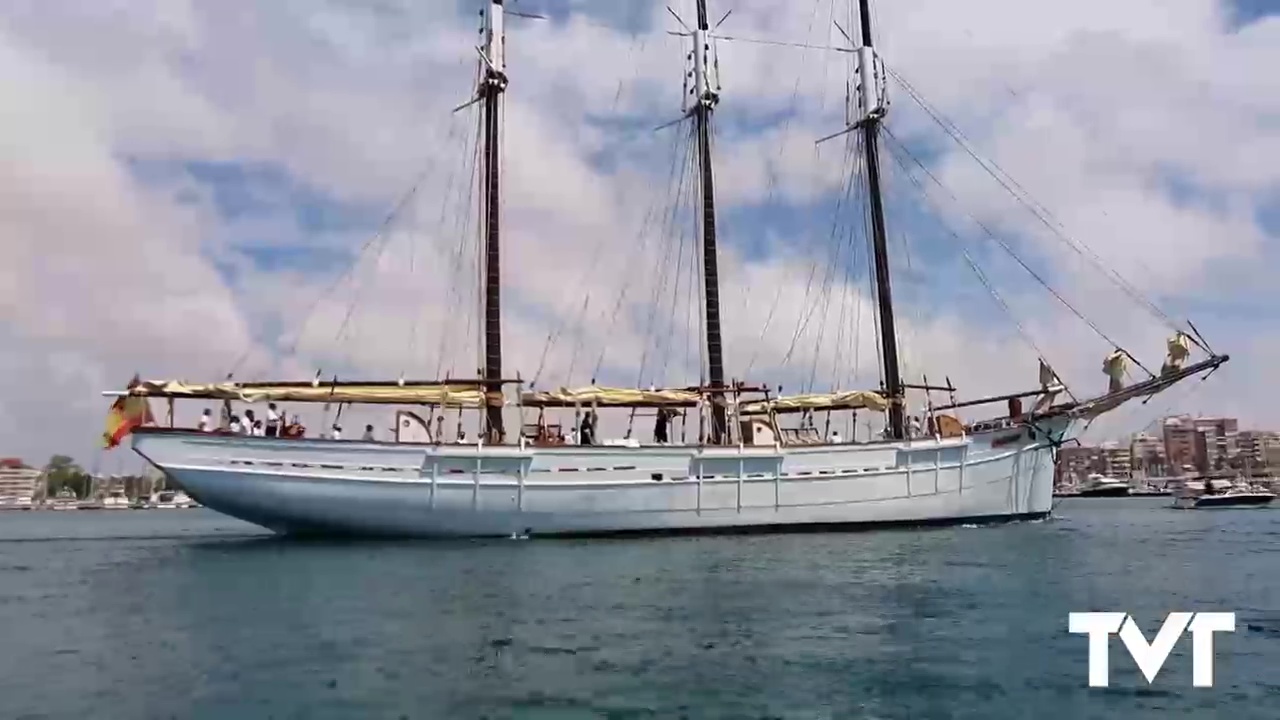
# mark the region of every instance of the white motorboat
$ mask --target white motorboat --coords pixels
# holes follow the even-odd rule
[[[186,492],[179,490],[163,490],[153,493],[150,499],[149,507],[157,509],[187,509],[200,506]]]
[[[1182,509],[1265,507],[1275,500],[1276,494],[1270,490],[1248,483],[1237,483],[1223,482],[1221,487],[1215,487],[1212,481],[1203,482],[1186,483],[1174,493],[1173,506]]]
[[[1075,495],[1082,497],[1127,497],[1130,493],[1130,485],[1125,481],[1106,477],[1100,474],[1090,474]]]

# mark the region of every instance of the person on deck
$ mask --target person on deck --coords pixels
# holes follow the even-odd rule
[[[332,426],[332,430],[331,439],[336,440],[340,440],[342,439],[341,435],[342,431],[342,427],[336,424]]]
[[[242,423],[243,433],[253,435],[253,428],[257,420],[254,411],[251,409],[246,409],[243,416]]]
[[[375,441],[374,430],[373,424],[367,424],[364,433],[362,437],[362,441]]]
[[[912,416],[910,419],[910,437],[914,438],[922,436],[922,428],[919,416]]]
[[[230,417],[228,431],[234,434],[244,434],[244,430],[239,416],[233,414]]]
[[[265,428],[263,422],[260,420],[254,420],[250,433],[252,436],[259,437],[265,437]]]
[[[283,414],[279,412],[275,403],[269,403],[268,406],[265,433],[266,437],[278,437],[280,432],[282,422]]]
[[[842,442],[841,438],[838,431],[832,430],[829,435],[828,440],[828,444],[841,444]]]
[[[202,413],[198,427],[200,432],[212,432],[213,428],[211,413],[211,409],[205,408]]]
[[[581,445],[595,445],[595,436],[596,424],[594,411],[590,410],[584,416],[581,423],[580,435]]]
[[[668,429],[670,417],[666,408],[657,408],[654,432],[654,442],[657,444],[668,444]]]
[[[305,436],[305,427],[301,424],[299,416],[295,415],[290,423],[283,428],[282,436],[290,439],[297,439]]]

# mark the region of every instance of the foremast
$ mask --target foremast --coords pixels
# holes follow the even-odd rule
[[[716,217],[711,141],[711,122],[713,110],[719,99],[718,93],[711,83],[708,70],[710,45],[706,0],[697,0],[697,25],[693,33],[693,67],[695,99],[692,114],[695,125],[699,163],[702,206],[701,213],[703,254],[705,329],[708,381],[711,403],[711,417],[710,444],[723,444],[727,439],[727,413],[725,405],[723,355],[720,309]]]
[[[901,375],[893,304],[879,161],[879,135],[882,119],[889,108],[882,67],[873,46],[870,0],[859,0],[862,46],[857,49],[858,74],[857,89],[853,98],[857,105],[856,128],[862,133],[872,231],[873,259],[879,319],[884,388],[888,403],[888,436],[894,439],[903,439],[905,435],[905,394]]]
[[[503,384],[501,302],[500,187],[501,157],[501,99],[509,81],[505,71],[504,0],[491,0],[485,18],[485,42],[482,51],[482,73],[477,95],[482,107],[482,200],[481,215],[484,238],[484,304],[483,379],[487,381],[485,409],[485,435],[489,443],[501,443],[505,437],[502,395]]]

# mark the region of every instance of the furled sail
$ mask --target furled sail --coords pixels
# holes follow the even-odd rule
[[[1056,373],[1049,364],[1042,359],[1039,360],[1039,380],[1041,387],[1047,391],[1050,389],[1062,385]]]
[[[170,380],[157,381],[144,381],[133,386],[127,392],[132,396],[224,400],[252,403],[271,402],[357,403],[380,404],[429,405],[451,407],[481,407],[484,403],[484,391],[477,386],[465,384],[381,383],[282,383],[278,384],[262,383],[241,384],[229,382],[205,384],[196,384]]]
[[[1123,381],[1127,366],[1127,354],[1122,350],[1116,350],[1107,356],[1103,364],[1103,372],[1110,378],[1109,388],[1109,392],[1113,393],[1121,391],[1124,385]]]
[[[1190,346],[1189,337],[1184,333],[1179,331],[1167,340],[1167,357],[1162,368],[1162,375],[1167,375],[1181,369],[1183,364],[1190,355]]]
[[[878,393],[870,391],[841,391],[830,393],[785,396],[770,400],[742,403],[739,411],[739,415],[752,415],[765,414],[771,411],[778,413],[788,413],[806,411],[819,411],[865,409],[876,411],[884,411],[889,406],[886,398]]]
[[[590,386],[579,388],[564,388],[543,392],[526,392],[522,394],[522,404],[528,407],[588,407],[592,406],[609,407],[692,407],[698,405],[702,397],[697,390],[677,389],[639,389]]]

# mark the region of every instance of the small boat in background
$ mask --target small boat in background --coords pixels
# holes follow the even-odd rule
[[[78,509],[78,499],[76,495],[70,488],[62,487],[54,497],[47,502],[47,507],[52,510],[64,511],[65,510],[74,510]]]
[[[1207,479],[1202,482],[1186,482],[1175,494],[1173,506],[1180,509],[1218,508],[1227,507],[1265,507],[1275,500],[1276,494],[1265,488],[1248,483],[1228,483],[1221,487],[1215,485],[1212,480]]]
[[[1130,493],[1130,488],[1128,482],[1104,476],[1096,473],[1090,475],[1076,494],[1080,497],[1127,497]]]
[[[179,490],[162,490],[153,494],[150,503],[150,507],[158,509],[184,509],[200,507],[192,498],[183,491]]]
[[[122,510],[131,508],[131,502],[122,489],[116,489],[111,492],[101,500],[101,508],[108,510]]]

